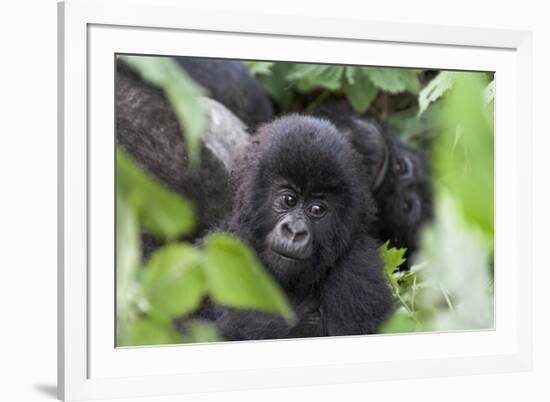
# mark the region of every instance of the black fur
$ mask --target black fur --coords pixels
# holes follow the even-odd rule
[[[373,221],[375,210],[368,186],[356,152],[327,120],[290,114],[262,127],[237,162],[232,182],[237,186],[235,206],[227,229],[248,243],[253,248],[266,268],[284,289],[298,317],[297,325],[289,326],[279,317],[264,313],[224,308],[217,320],[225,339],[234,340],[366,334],[374,334],[391,309],[392,297],[385,279],[377,250],[378,244],[369,233]],[[327,196],[328,214],[312,224],[313,239],[313,253],[308,260],[286,260],[271,250],[266,241],[268,235],[277,222],[277,216],[272,208],[274,188],[281,181],[290,182],[305,194],[314,194],[321,192]]]
[[[433,201],[430,166],[427,156],[422,152],[403,144],[395,132],[379,124],[373,119],[357,116],[346,103],[331,102],[318,109],[314,114],[328,118],[353,145],[361,155],[364,169],[369,175],[369,181],[373,189],[373,196],[379,211],[376,226],[376,236],[383,241],[390,240],[392,245],[407,248],[407,257],[417,249],[417,240],[420,227],[433,216]]]
[[[224,59],[217,59],[190,57],[175,57],[176,60],[194,80],[201,84],[208,92],[208,96],[220,102],[230,110],[245,123],[250,133],[254,132],[259,124],[273,120],[273,108],[265,90],[252,74],[248,71],[240,61]]]
[[[201,164],[195,173],[189,169],[185,141],[178,122],[169,104],[161,90],[144,82],[138,75],[121,61],[117,61],[117,68],[115,98],[116,106],[116,143],[144,168],[170,189],[182,195],[196,206],[198,224],[194,236],[200,236],[230,213],[232,206],[231,191],[227,172],[222,162],[204,145],[201,149]],[[160,244],[151,236],[145,233],[142,238],[145,257]]]

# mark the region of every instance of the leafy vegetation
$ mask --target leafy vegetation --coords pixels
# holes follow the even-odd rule
[[[195,225],[195,214],[192,205],[179,195],[168,190],[120,149],[116,150],[116,270],[117,287],[116,298],[117,330],[117,346],[128,346],[217,341],[222,339],[215,326],[209,322],[188,320],[184,337],[176,328],[176,320],[188,316],[197,309],[205,297],[227,306],[260,310],[280,315],[290,321],[294,320],[294,314],[281,289],[265,271],[248,247],[230,234],[220,233],[212,234],[204,240],[205,246],[201,248],[177,240],[182,236],[191,233]],[[147,81],[163,89],[180,122],[194,164],[198,163],[199,148],[204,122],[203,114],[196,97],[203,92],[169,58],[123,56],[124,60],[135,69]],[[167,244],[158,249],[147,261],[143,261],[141,251],[141,231],[150,233]]]
[[[270,62],[244,62],[248,69],[257,76],[281,113],[311,111],[330,98],[345,100],[360,115],[371,115],[399,132],[403,141],[426,150],[433,161],[436,212],[434,220],[422,230],[419,252],[412,256],[411,270],[402,270],[406,249],[396,249],[387,241],[381,248],[384,270],[395,298],[396,309],[382,330],[387,333],[421,331],[490,328],[494,325],[493,302],[493,247],[494,225],[493,153],[494,135],[493,117],[494,83],[489,73],[443,72],[411,69]],[[294,319],[294,314],[282,291],[261,266],[253,252],[239,240],[228,234],[218,233],[207,237],[200,248],[177,239],[192,232],[195,225],[193,206],[179,195],[167,190],[119,148],[116,157],[116,208],[117,346],[218,341],[222,338],[212,323],[188,320],[185,338],[175,329],[175,319],[190,317],[206,296],[215,303],[240,308],[249,308],[279,314],[291,323]],[[198,166],[200,140],[205,121],[197,97],[204,92],[170,58],[122,56],[144,79],[164,91],[178,119],[187,142],[192,166]],[[141,232],[148,232],[166,243],[145,262],[141,256]]]

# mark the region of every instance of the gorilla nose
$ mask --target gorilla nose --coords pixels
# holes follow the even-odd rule
[[[291,221],[287,221],[282,223],[281,228],[282,234],[284,238],[290,241],[296,245],[304,245],[308,243],[310,238],[309,231],[306,224],[301,220],[295,220]]]

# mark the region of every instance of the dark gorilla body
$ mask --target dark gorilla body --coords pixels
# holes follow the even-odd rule
[[[361,117],[354,113],[348,105],[332,102],[318,109],[315,114],[329,119],[350,142],[361,155],[364,171],[368,172],[369,180],[378,212],[375,235],[383,241],[389,240],[393,246],[407,248],[407,258],[417,249],[417,238],[420,227],[433,216],[433,205],[430,166],[425,154],[402,143],[396,133],[382,126],[372,119]],[[408,260],[404,268],[408,266]]]
[[[261,85],[240,61],[232,60],[189,57],[174,57],[180,66],[196,81],[208,91],[208,96],[220,102],[230,110],[246,124],[249,133],[253,133],[259,124],[273,120],[273,109],[266,92]]]
[[[375,333],[391,310],[392,298],[383,274],[376,241],[369,234],[374,214],[374,204],[355,151],[328,121],[295,115],[290,115],[263,126],[238,161],[233,179],[237,188],[235,206],[227,229],[248,243],[255,251],[266,268],[284,289],[297,315],[297,324],[291,327],[280,317],[265,313],[224,308],[219,312],[216,321],[226,339],[235,340],[367,334]]]

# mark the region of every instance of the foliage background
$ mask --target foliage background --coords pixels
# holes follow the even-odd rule
[[[492,74],[480,72],[461,72],[274,62],[243,62],[260,81],[272,99],[279,114],[297,111],[307,114],[328,99],[337,98],[346,100],[359,115],[369,115],[398,130],[403,141],[428,152],[434,166],[433,179],[436,198],[436,218],[422,230],[420,251],[414,257],[410,271],[399,271],[405,250],[393,248],[388,242],[381,249],[387,277],[395,297],[396,311],[383,328],[384,332],[481,329],[494,327],[493,298],[493,119],[494,83]],[[207,239],[203,249],[173,241],[181,234],[189,233],[193,226],[193,207],[183,198],[166,190],[126,155],[117,152],[117,342],[119,346],[170,343],[215,341],[221,340],[214,325],[204,322],[191,323],[189,336],[183,337],[175,330],[174,320],[195,310],[204,296],[209,296],[214,302],[241,308],[254,308],[282,315],[291,322],[294,318],[282,292],[265,272],[249,249],[237,239],[223,234],[216,234]],[[204,121],[196,96],[204,92],[168,58],[124,56],[125,60],[148,82],[163,89],[179,120],[186,137],[192,166],[200,163],[198,149]],[[147,261],[141,261],[139,230],[145,230],[168,242]]]

